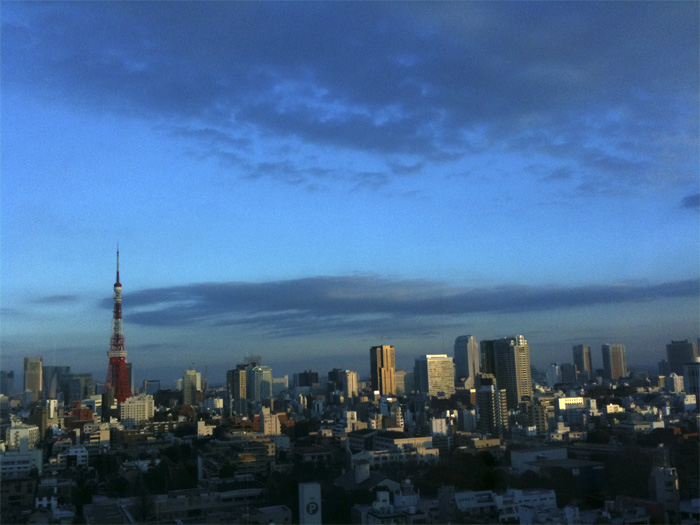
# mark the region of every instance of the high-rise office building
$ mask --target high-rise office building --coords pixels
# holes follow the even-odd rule
[[[24,357],[24,392],[32,392],[32,401],[39,401],[43,385],[43,361],[42,357]]]
[[[14,370],[8,371],[0,371],[0,395],[11,396],[14,394]]]
[[[681,341],[673,341],[669,344],[666,345],[666,349],[668,368],[668,374],[674,372],[680,376],[683,372],[683,366],[687,363],[692,363],[697,356],[698,358],[698,347],[696,343],[692,343],[687,340]]]
[[[556,384],[561,382],[561,373],[560,369],[559,364],[555,363],[551,363],[547,369],[546,372],[547,381],[547,385],[551,388]]]
[[[474,388],[476,375],[480,370],[480,364],[479,345],[476,339],[471,335],[464,335],[456,338],[454,345],[454,353],[455,375],[458,380],[465,379],[464,387],[469,389]]]
[[[603,365],[604,375],[604,379],[611,380],[615,380],[627,376],[626,352],[625,345],[619,344],[605,344],[601,346]]]
[[[62,401],[70,398],[70,382],[73,377],[70,366],[43,366],[43,393],[45,399],[58,399]]]
[[[227,371],[227,390],[229,402],[229,415],[235,415],[242,416],[247,414],[247,372],[244,365],[239,365],[236,369]]]
[[[91,374],[72,374],[69,385],[68,399],[70,402],[81,401],[95,394],[95,387],[94,380]]]
[[[331,392],[338,391],[342,391],[342,380],[341,376],[344,370],[339,368],[335,368],[328,372],[328,391]]]
[[[370,349],[370,375],[371,387],[373,391],[378,391],[381,396],[396,394],[395,379],[395,350],[393,346],[387,345],[375,346]]]
[[[341,374],[341,380],[343,392],[345,398],[347,402],[347,400],[358,396],[358,376],[357,372],[349,370],[344,370]]]
[[[564,383],[572,384],[577,382],[579,376],[576,365],[573,363],[562,363],[560,367],[561,380],[563,384]]]
[[[480,371],[484,374],[496,374],[496,365],[495,350],[494,346],[497,340],[482,340],[480,343]]]
[[[194,368],[186,370],[183,379],[183,404],[193,405],[197,405],[198,379],[198,374]]]
[[[516,409],[522,400],[532,397],[532,387],[529,346],[523,335],[518,335],[504,338],[494,341],[494,352],[496,372],[496,378],[500,389],[506,389],[508,409]]]
[[[249,371],[248,378],[248,398],[255,402],[261,402],[266,401],[272,398],[272,368],[265,366],[256,366]]]
[[[296,386],[301,387],[311,387],[319,384],[319,379],[318,372],[309,369],[302,372],[298,374],[298,380]]]
[[[592,362],[590,345],[582,345],[574,345],[572,349],[574,363],[576,367],[579,377],[578,379],[583,382],[590,380],[593,374]]]
[[[684,386],[684,390],[687,395],[696,395],[696,403],[700,398],[700,357],[696,357],[690,362],[684,364],[683,374]]]
[[[448,396],[455,393],[454,380],[454,366],[453,359],[444,354],[428,354],[415,359],[414,376],[416,390],[432,396],[443,394]]]
[[[398,369],[400,370],[395,370],[395,377],[396,395],[402,396],[407,393],[406,384],[406,378],[408,373],[406,370],[402,370]]]

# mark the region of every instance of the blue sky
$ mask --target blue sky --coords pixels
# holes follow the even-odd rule
[[[698,4],[694,2],[413,2],[172,2],[4,2],[2,11],[1,190],[2,367],[20,370],[24,355],[43,355],[46,362],[106,376],[116,244],[120,244],[126,345],[138,381],[149,376],[171,381],[193,362],[215,381],[247,354],[261,354],[277,375],[338,366],[367,372],[370,345],[394,344],[399,366],[409,367],[419,353],[451,352],[455,337],[467,333],[483,340],[522,332],[529,341],[534,365],[571,361],[571,345],[585,343],[595,346],[594,366],[601,366],[599,348],[604,342],[626,343],[630,364],[655,365],[670,339],[698,338],[698,114]]]

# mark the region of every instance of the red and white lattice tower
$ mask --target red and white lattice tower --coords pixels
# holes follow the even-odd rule
[[[127,353],[124,347],[124,335],[123,335],[121,286],[119,274],[119,251],[117,248],[117,262],[116,281],[114,285],[114,306],[110,349],[108,353],[109,359],[109,366],[104,387],[105,393],[108,388],[114,388],[114,396],[118,403],[122,403],[126,399],[132,396],[132,393],[128,376],[126,364]]]

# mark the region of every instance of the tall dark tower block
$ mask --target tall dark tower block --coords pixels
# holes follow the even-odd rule
[[[574,345],[572,349],[574,363],[578,373],[581,377],[579,379],[586,381],[591,379],[593,374],[591,352],[591,347],[588,345],[579,344],[581,345]]]
[[[378,391],[380,396],[396,395],[395,376],[395,350],[393,346],[388,345],[374,346],[370,350],[370,373],[371,387],[373,391]]]
[[[110,349],[108,353],[109,361],[109,366],[104,387],[105,393],[110,388],[114,388],[114,398],[120,403],[132,396],[130,382],[127,370],[126,361],[127,353],[124,347],[124,341],[121,302],[122,304],[121,291],[122,289],[119,274],[119,250],[117,250],[117,258],[116,281],[114,285],[114,306]]]

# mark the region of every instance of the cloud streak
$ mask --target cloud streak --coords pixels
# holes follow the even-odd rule
[[[696,297],[698,293],[698,281],[691,280],[654,284],[618,284],[571,287],[510,285],[487,287],[457,287],[434,281],[418,280],[392,280],[375,276],[321,276],[301,279],[255,283],[237,282],[203,283],[164,288],[151,288],[130,293],[124,302],[127,322],[146,326],[207,326],[211,328],[234,325],[271,331],[280,336],[290,336],[326,332],[345,332],[377,333],[398,327],[408,333],[431,331],[430,325],[421,320],[472,314],[523,313],[584,306],[652,301],[665,298]],[[105,308],[111,308],[111,300],[105,299],[101,305]]]

